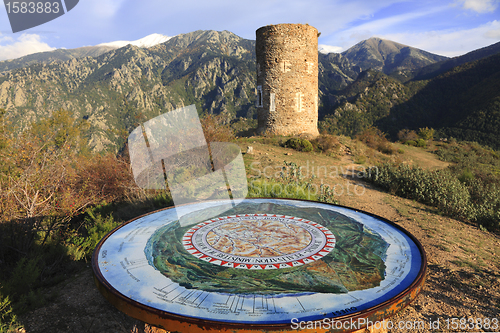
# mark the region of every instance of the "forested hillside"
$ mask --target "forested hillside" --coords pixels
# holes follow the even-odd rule
[[[371,70],[361,73],[356,80],[338,93],[336,103],[320,122],[320,127],[327,132],[352,136],[371,126],[376,126],[396,139],[396,134],[403,129],[416,129],[426,127],[431,127],[437,130],[437,135],[443,137],[453,137],[460,140],[476,141],[498,149],[500,145],[500,92],[500,53],[478,60],[466,63],[428,80],[414,80],[403,83],[382,73]]]
[[[454,137],[460,140],[475,141],[488,145],[497,149],[500,148],[500,88],[500,53],[481,60],[467,63],[457,67],[429,81],[420,81],[409,83],[408,88],[418,86],[416,93],[407,101],[399,104],[390,110],[390,114],[378,123],[380,127],[393,134],[402,128],[409,128],[413,129],[428,126],[439,130],[439,135],[445,137]]]

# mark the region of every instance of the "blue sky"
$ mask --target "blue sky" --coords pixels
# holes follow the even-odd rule
[[[154,0],[81,0],[75,8],[61,17],[37,27],[13,34],[4,8],[0,7],[0,60],[16,58],[27,54],[61,48],[73,48],[120,40],[136,40],[154,33],[172,36],[197,30],[228,30],[244,38],[255,39],[255,30],[263,25],[283,23],[307,23],[317,28],[321,33],[319,45],[332,52],[341,52],[363,40],[374,36],[384,38],[445,56],[456,56],[500,41],[500,0],[427,0],[411,1],[389,0],[301,0],[239,0],[188,0],[178,1]]]

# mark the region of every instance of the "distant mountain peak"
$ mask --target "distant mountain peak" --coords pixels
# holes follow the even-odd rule
[[[386,58],[389,54],[398,53],[404,48],[408,48],[409,46],[402,44],[389,40],[378,37],[372,37],[368,39],[358,43],[346,51],[343,52],[343,54],[351,54],[357,52],[361,49],[368,49],[371,53],[375,54],[378,58],[382,59]]]
[[[364,70],[371,68],[385,73],[389,74],[395,71],[400,72],[410,70],[414,70],[449,58],[434,54],[412,47],[389,40],[378,37],[373,37],[360,42],[342,53],[343,56],[349,59],[352,63],[356,63]]]
[[[130,44],[139,47],[143,47],[148,48],[165,42],[172,38],[172,36],[168,36],[156,33],[154,33],[147,36],[137,40],[133,41],[116,41],[105,43],[98,44],[97,46],[107,46],[111,47],[120,48]]]

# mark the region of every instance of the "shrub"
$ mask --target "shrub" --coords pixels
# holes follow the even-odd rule
[[[434,138],[435,130],[431,128],[426,127],[424,128],[420,128],[418,131],[418,136],[423,139],[426,140],[430,140]]]
[[[384,188],[394,194],[437,207],[447,214],[459,218],[467,218],[470,195],[467,189],[449,170],[427,171],[418,167],[414,167],[403,164],[396,166],[389,164],[385,164],[378,167],[369,169],[366,176],[369,180]]]
[[[4,297],[0,293],[0,333],[18,332],[22,326],[17,321],[17,316],[13,312],[11,302],[8,296]]]
[[[397,135],[399,141],[400,141],[403,143],[405,143],[410,140],[414,141],[418,139],[418,137],[417,133],[413,130],[405,129],[403,129],[399,131]]]
[[[426,146],[427,145],[425,140],[423,139],[419,139],[416,141],[416,145],[417,147],[421,147],[425,148]]]
[[[354,158],[354,163],[357,164],[364,164],[367,160],[366,156],[360,155],[356,155]]]
[[[281,170],[279,178],[265,178],[255,179],[249,182],[249,186],[248,197],[263,197],[284,198],[288,198],[312,200],[316,200],[316,194],[311,191],[311,187],[309,182],[305,180],[300,169],[294,162],[285,162],[285,163]]]
[[[389,155],[394,153],[394,149],[392,147],[390,143],[385,136],[386,135],[377,128],[373,127],[369,127],[362,132],[357,136],[357,139],[364,143],[368,146],[381,152],[385,154],[389,154]]]
[[[325,152],[333,152],[339,148],[340,144],[336,136],[328,134],[321,134],[321,135],[317,137],[313,140],[311,142],[317,149],[318,151]]]
[[[388,155],[392,155],[394,152],[394,150],[389,142],[380,142],[377,146],[377,150],[382,153]]]
[[[489,229],[498,229],[500,226],[500,184],[487,178],[483,180],[481,175],[468,180],[467,183],[471,198],[471,220]]]
[[[313,150],[313,146],[309,140],[301,138],[289,138],[283,145],[283,146],[289,148],[293,148],[293,149],[305,152],[309,152]]]
[[[474,175],[470,170],[466,169],[466,171],[465,169],[459,177],[458,175],[458,179],[463,183],[467,183],[474,179]]]
[[[307,185],[299,184],[284,184],[278,181],[271,179],[261,178],[263,179],[256,179],[249,182],[249,186],[248,197],[260,197],[283,198],[288,198],[310,200],[316,200],[316,195],[310,191]]]
[[[235,140],[235,136],[234,131],[226,120],[228,118],[222,114],[216,115],[208,114],[203,117],[200,120],[204,134],[205,134],[205,138],[208,143],[213,142],[230,142]]]
[[[397,165],[385,164],[370,168],[362,175],[367,179],[394,194],[421,202],[436,207],[445,214],[461,220],[475,222],[479,225],[491,229],[498,229],[500,225],[500,185],[494,181],[486,181],[476,177],[471,173],[465,173],[466,182],[461,180],[449,169],[430,171],[404,164]]]
[[[403,144],[410,146],[417,146],[417,142],[413,140],[409,140],[407,141]]]
[[[83,259],[86,261],[90,259],[95,248],[101,239],[112,230],[120,224],[115,221],[112,215],[104,217],[99,213],[98,214],[99,207],[96,208],[98,209],[90,208],[86,210],[87,215],[79,230],[74,229],[67,234],[71,235],[66,239],[66,244],[69,254],[72,258],[72,259],[77,261]]]
[[[11,274],[10,278],[7,284],[7,288],[10,294],[17,295],[21,294],[27,290],[30,290],[36,286],[36,282],[40,279],[41,270],[38,258],[30,258],[22,257],[17,263]]]

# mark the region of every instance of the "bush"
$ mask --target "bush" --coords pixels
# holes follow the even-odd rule
[[[403,129],[399,131],[397,135],[399,141],[403,142],[401,143],[405,143],[408,141],[415,141],[419,138],[418,137],[417,133],[413,130],[405,129]]]
[[[101,239],[112,230],[120,224],[115,221],[112,215],[104,217],[99,213],[98,214],[99,207],[96,208],[91,208],[86,211],[87,215],[84,219],[83,224],[79,227],[83,229],[77,230],[73,229],[69,234],[69,236],[66,240],[66,246],[68,249],[68,253],[72,258],[73,260],[78,261],[84,259],[89,261],[95,248]]]
[[[357,136],[357,139],[366,144],[367,146],[377,150],[382,153],[390,155],[394,153],[394,149],[393,149],[391,144],[386,138],[384,133],[379,130],[379,128],[371,127],[366,129]]]
[[[286,141],[283,145],[285,148],[292,148],[299,151],[308,152],[313,151],[313,146],[309,140],[300,138],[291,138]]]
[[[418,167],[414,167],[403,164],[396,166],[389,164],[385,164],[378,167],[370,168],[366,174],[366,178],[394,194],[437,207],[447,214],[459,218],[467,218],[468,214],[467,209],[469,205],[470,195],[467,189],[449,170],[427,171]]]
[[[458,179],[463,183],[467,183],[474,179],[474,175],[470,170],[466,169],[466,171],[465,169],[459,177],[458,175]]]
[[[465,182],[458,177],[449,169],[430,171],[404,164],[398,165],[384,164],[380,166],[370,168],[363,174],[365,178],[394,194],[421,202],[436,207],[445,214],[460,220],[474,222],[489,229],[498,229],[500,225],[500,185],[493,181],[480,180],[471,173],[465,173]]]
[[[8,296],[4,298],[0,293],[0,333],[6,333],[17,332],[22,326],[17,322],[17,318],[12,309],[11,302]]]
[[[418,132],[418,136],[423,139],[426,140],[431,140],[434,138],[435,130],[431,128],[426,127],[424,128],[420,128]]]
[[[338,140],[334,135],[326,134],[322,134],[310,142],[316,147],[318,151],[323,152],[327,152],[332,153],[339,149],[340,144]]]
[[[500,226],[500,185],[488,178],[484,179],[480,176],[476,177],[469,179],[467,181],[468,188],[471,196],[471,220],[489,229],[498,229]]]
[[[382,142],[378,144],[376,149],[380,152],[387,155],[391,155],[394,154],[394,150],[389,142]]]
[[[231,127],[229,123],[226,122],[227,118],[222,114],[216,115],[208,114],[203,117],[200,120],[205,137],[207,143],[216,142],[230,142],[235,140],[235,136],[234,131]]]
[[[413,140],[409,140],[407,141],[403,144],[410,146],[417,146],[417,142]]]
[[[418,139],[416,142],[416,146],[419,147],[425,148],[426,146],[427,145],[425,140],[423,139]]]

